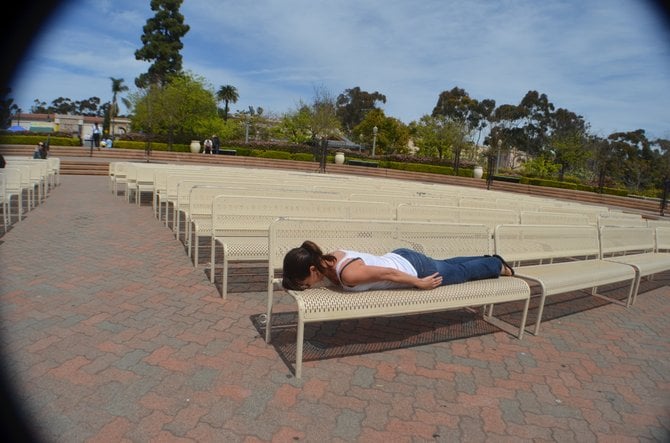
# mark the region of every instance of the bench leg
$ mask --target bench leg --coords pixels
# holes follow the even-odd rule
[[[274,300],[273,302],[275,284],[278,284],[280,280],[278,279],[273,279],[271,271],[268,281],[268,292],[267,305],[266,322],[265,341],[269,344],[271,340],[272,324],[272,315]]]
[[[544,287],[545,286],[541,286],[541,295],[536,322],[535,326],[534,327],[533,335],[539,335],[540,325],[543,313],[544,306],[546,298],[546,291]]]
[[[523,335],[525,330],[530,301],[530,296],[526,301],[525,303],[521,321],[520,326],[520,328],[518,338],[520,341],[523,337]]]
[[[211,283],[215,283],[215,271],[216,267],[215,265],[216,247],[216,243],[215,238],[213,235],[211,238],[211,244],[210,265],[210,281]]]
[[[295,371],[295,375],[297,379],[301,378],[302,367],[303,351],[304,327],[304,323],[302,317],[299,312],[296,339],[296,352]]]
[[[223,267],[222,272],[222,298],[227,298],[228,274],[228,265],[229,265],[227,252],[224,245],[224,254],[222,266]]]
[[[196,231],[193,236],[193,259],[194,267],[196,268],[198,267],[199,255],[199,237]],[[191,248],[189,248],[189,253],[191,250]],[[191,235],[190,237],[189,235],[189,241],[190,239]]]

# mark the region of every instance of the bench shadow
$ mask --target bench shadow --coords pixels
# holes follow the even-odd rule
[[[482,319],[478,311],[463,309],[460,310],[402,316],[378,317],[352,320],[344,320],[306,324],[304,333],[303,358],[304,362],[376,353],[387,350],[408,348],[490,334],[501,330]],[[296,338],[297,312],[273,313],[273,331],[271,344],[285,364],[293,371],[296,353]],[[265,334],[264,314],[257,314],[250,317],[251,322],[261,336]],[[522,304],[517,304],[518,309],[522,310]]]

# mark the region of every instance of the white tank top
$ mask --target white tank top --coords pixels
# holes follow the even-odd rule
[[[346,250],[341,250],[344,254],[343,258],[336,263],[336,273],[340,284],[343,289],[349,291],[364,291],[374,289],[383,289],[409,287],[408,285],[390,281],[382,281],[365,283],[354,286],[347,286],[341,281],[340,274],[344,266],[351,262],[350,260],[360,259],[367,265],[396,269],[416,277],[417,273],[415,269],[408,260],[398,254],[390,253],[380,256],[373,255],[368,253]]]

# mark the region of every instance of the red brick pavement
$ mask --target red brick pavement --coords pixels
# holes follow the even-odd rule
[[[553,300],[541,336],[526,335],[522,341],[481,322],[466,312],[342,322],[308,327],[303,380],[291,376],[293,329],[277,332],[272,345],[266,345],[253,321],[266,308],[261,277],[235,282],[237,291],[223,301],[202,268],[194,269],[182,246],[164,224],[154,219],[148,204],[139,207],[109,193],[106,177],[63,176],[61,186],[0,239],[2,354],[9,383],[35,437],[55,442],[182,441],[335,441],[472,441],[667,441],[670,437],[670,310],[668,302],[670,274],[645,283],[634,307],[628,309],[577,293]],[[512,306],[501,312],[514,320],[516,308]],[[284,310],[293,308],[287,299]]]

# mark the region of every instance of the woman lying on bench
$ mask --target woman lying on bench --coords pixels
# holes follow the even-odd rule
[[[290,250],[284,258],[283,265],[282,284],[285,289],[302,290],[323,285],[324,278],[348,291],[364,291],[374,289],[382,289],[416,287],[422,289],[432,289],[440,286],[461,283],[468,281],[514,275],[514,270],[499,256],[456,257],[440,260],[432,258],[410,249],[400,248],[381,256],[347,250],[337,250],[325,255],[314,242],[306,241],[300,247]]]

